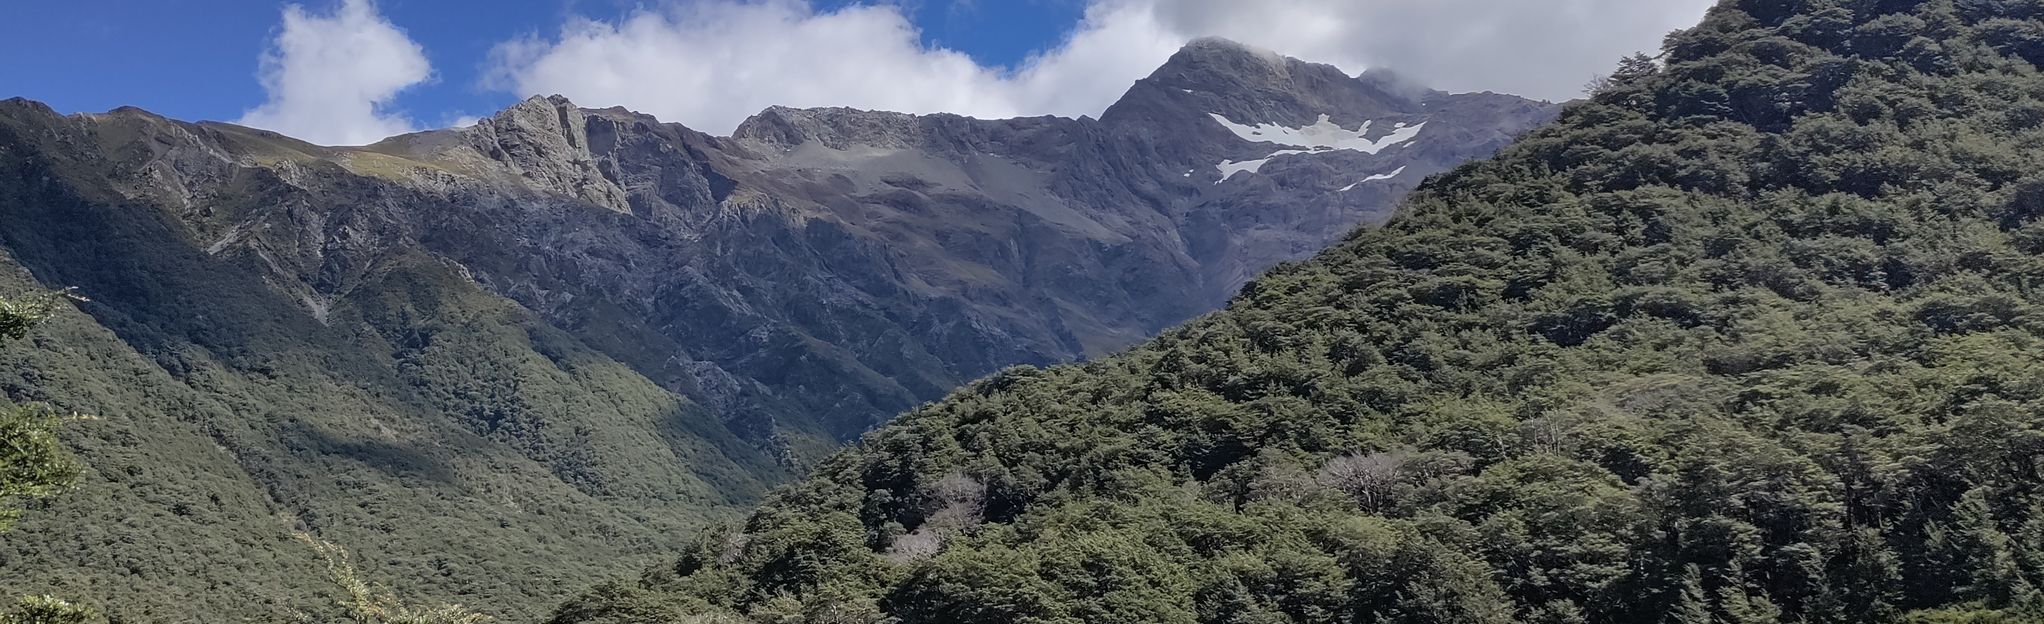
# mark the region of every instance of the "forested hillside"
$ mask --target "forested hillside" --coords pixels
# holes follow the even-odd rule
[[[1558,112],[1556,105],[1507,95],[1432,92],[1380,71],[1363,76],[1211,38],[1188,44],[1099,118],[980,119],[851,110],[770,108],[723,137],[618,108],[583,109],[558,96],[530,98],[468,126],[406,134],[361,147],[328,147],[234,124],[178,121],[135,108],[67,115],[26,98],[0,99],[0,299],[69,288],[90,299],[55,307],[32,335],[0,345],[0,409],[34,405],[97,416],[64,431],[82,466],[73,491],[43,501],[0,541],[0,599],[17,592],[71,597],[127,622],[336,620],[335,552],[353,552],[348,575],[386,585],[399,601],[467,605],[488,616],[529,621],[591,584],[664,560],[707,524],[728,521],[875,424],[1011,364],[1063,362],[1112,352],[1221,305],[1240,284],[1279,261],[1310,256],[1356,224],[1381,222],[1421,179],[1501,147]]]
[[[1126,353],[1088,365],[1009,370],[901,418],[778,495],[744,522],[636,581],[602,587],[560,609],[555,623],[690,621],[973,623],[1338,622],[2015,622],[2044,618],[2044,416],[2044,75],[2044,3],[2036,0],[1726,0],[1697,28],[1669,36],[1663,56],[1630,60],[1588,100],[1496,157],[1429,180],[1387,228],[1362,231],[1311,261],[1283,267],[1250,284],[1229,308]]]

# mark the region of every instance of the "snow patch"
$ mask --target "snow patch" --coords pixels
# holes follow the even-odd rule
[[[1376,181],[1387,180],[1395,178],[1404,172],[1406,167],[1402,166],[1391,172],[1386,174],[1374,174],[1340,189],[1339,192],[1346,192],[1352,190],[1362,183]]]
[[[1404,122],[1396,122],[1389,133],[1378,139],[1368,138],[1375,120],[1364,121],[1357,129],[1350,130],[1333,123],[1328,115],[1320,115],[1315,124],[1297,128],[1268,124],[1247,125],[1235,123],[1222,114],[1210,113],[1210,117],[1241,139],[1256,143],[1270,143],[1299,149],[1278,150],[1261,159],[1242,161],[1225,160],[1216,166],[1221,176],[1218,184],[1241,172],[1258,173],[1263,165],[1279,156],[1337,151],[1353,151],[1374,155],[1394,145],[1411,146],[1426,126],[1425,122],[1409,125]]]
[[[1366,177],[1361,181],[1365,182],[1392,179],[1402,174],[1406,168],[1404,165],[1387,174],[1377,174]]]
[[[1259,159],[1239,162],[1229,160],[1225,160],[1218,164],[1217,168],[1222,178],[1214,183],[1216,184],[1223,182],[1241,172],[1257,173],[1263,165],[1269,162],[1270,158]]]
[[[1265,158],[1238,162],[1226,160],[1216,166],[1222,177],[1216,183],[1224,182],[1235,174],[1244,172],[1253,173],[1259,173],[1261,167],[1277,157],[1283,156],[1323,152],[1328,150],[1318,149],[1314,150],[1280,150]]]
[[[1425,122],[1409,126],[1403,123],[1394,124],[1392,132],[1379,139],[1373,140],[1367,137],[1375,121],[1366,121],[1356,129],[1349,130],[1331,122],[1328,115],[1321,115],[1315,124],[1298,128],[1294,128],[1272,124],[1245,125],[1236,123],[1217,113],[1209,113],[1212,118],[1238,137],[1253,142],[1275,143],[1281,145],[1319,150],[1350,150],[1374,155],[1388,147],[1414,140],[1426,126]]]

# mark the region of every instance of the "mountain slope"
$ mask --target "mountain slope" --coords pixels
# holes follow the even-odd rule
[[[210,254],[172,214],[116,194],[99,162],[62,160],[40,142],[84,140],[21,125],[11,116],[0,124],[0,214],[7,290],[14,295],[49,284],[74,284],[93,299],[20,343],[0,348],[7,400],[45,402],[100,418],[68,430],[87,469],[79,490],[50,500],[0,540],[0,567],[10,592],[76,595],[146,622],[223,618],[269,621],[334,614],[319,555],[292,540],[291,531],[310,531],[355,548],[379,578],[404,579],[407,591],[461,599],[505,615],[520,615],[542,596],[585,583],[650,550],[665,536],[689,530],[757,492],[772,466],[703,412],[459,279],[450,267],[423,257],[364,269],[377,295],[335,303],[319,318],[277,283],[263,254]],[[250,191],[237,199],[261,204],[270,198]]]
[[[1662,63],[1635,58],[1598,94],[1496,156],[1428,181],[1385,228],[1361,231],[1316,258],[1259,277],[1226,309],[1125,353],[1087,365],[1008,370],[898,419],[773,498],[733,532],[706,536],[675,563],[570,602],[554,622],[641,622],[746,614],[756,621],[1033,622],[1738,622],[2031,621],[2044,616],[2036,584],[2044,578],[2044,395],[2044,294],[2044,193],[2044,5],[2028,1],[1726,0],[1697,28],[1670,36]]]
[[[1062,362],[1129,344],[1218,303],[1249,275],[1382,215],[1422,175],[1490,151],[1553,113],[1553,106],[1497,94],[1445,95],[1210,41],[1189,47],[1106,118],[989,120],[837,110],[766,110],[732,137],[715,137],[619,109],[585,110],[557,97],[529,99],[470,128],[414,134],[359,148],[327,148],[231,124],[178,122],[136,109],[66,116],[27,100],[0,101],[0,295],[74,286],[89,299],[33,340],[0,346],[0,398],[101,416],[66,431],[88,469],[75,494],[46,501],[0,543],[0,587],[77,597],[134,621],[265,621],[337,619],[321,553],[294,538],[300,531],[353,550],[364,577],[390,582],[402,598],[466,604],[503,619],[526,619],[588,584],[680,548],[704,523],[733,517],[772,484],[885,418],[1007,364]]]

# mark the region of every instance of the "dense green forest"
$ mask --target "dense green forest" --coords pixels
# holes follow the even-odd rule
[[[32,499],[50,496],[71,484],[78,470],[75,462],[56,436],[62,420],[41,407],[0,408],[0,440],[7,441],[0,449],[0,533],[11,528],[21,512],[20,506]],[[50,596],[24,596],[18,603],[0,612],[0,624],[81,624],[96,616],[90,609]],[[25,338],[29,329],[42,321],[54,305],[64,301],[66,293],[56,293],[20,301],[0,299],[0,342]],[[0,600],[16,598],[0,594]]]
[[[26,502],[59,494],[73,485],[79,473],[78,463],[57,436],[66,420],[85,420],[88,416],[59,417],[46,406],[24,406],[0,410],[0,439],[8,443],[0,448],[0,534],[12,528]],[[341,615],[359,624],[482,624],[493,619],[456,605],[414,606],[405,602],[380,585],[364,578],[345,548],[300,532],[297,537],[310,552],[323,559]],[[94,624],[125,621],[118,618],[110,620],[89,606],[52,595],[20,596],[17,603],[0,607],[0,624]],[[0,341],[26,338],[30,329],[44,321],[61,303],[78,298],[67,291],[34,296],[25,301],[0,299]],[[15,598],[0,593],[0,600]]]
[[[555,623],[707,622],[1093,623],[1444,622],[1806,623],[2039,621],[2044,609],[2044,248],[2044,0],[1726,0],[1699,27],[1669,36],[1661,56],[1633,58],[1554,124],[1490,159],[1430,180],[1387,228],[1363,231],[1313,260],[1283,267],[1254,282],[1226,309],[1119,356],[1090,364],[1004,372],[902,417],[775,496],[740,526],[706,535],[672,564],[592,591],[558,610]]]

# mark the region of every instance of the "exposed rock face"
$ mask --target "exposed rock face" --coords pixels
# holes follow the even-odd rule
[[[1262,269],[1315,252],[1359,225],[1380,222],[1422,178],[1490,152],[1556,113],[1554,105],[1494,94],[1451,95],[1413,87],[1383,72],[1352,78],[1332,69],[1208,39],[1189,46],[1099,118],[986,120],[835,109],[768,109],[721,138],[620,109],[584,110],[559,97],[534,97],[471,127],[400,136],[363,148],[326,148],[234,125],[178,123],[133,109],[65,118],[30,102],[0,106],[0,155],[46,164],[21,172],[18,184],[47,184],[109,219],[142,219],[167,233],[151,241],[187,264],[136,261],[128,272],[216,270],[235,300],[268,297],[295,311],[252,313],[241,325],[292,338],[264,348],[364,363],[325,385],[372,387],[398,379],[419,389],[391,418],[432,419],[449,432],[434,448],[488,448],[505,475],[553,475],[551,487],[602,502],[579,504],[593,521],[626,512],[637,519],[605,529],[656,552],[690,519],[661,516],[676,505],[720,505],[779,477],[770,463],[799,464],[890,416],[1004,366],[1066,361],[1106,353],[1216,307]],[[170,363],[246,327],[157,323],[148,332],[118,332],[140,356]],[[526,324],[488,349],[446,350],[482,310]],[[110,327],[167,313],[159,298],[104,297],[87,310]],[[17,230],[5,249],[30,268],[61,259],[36,233]],[[326,474],[282,449],[223,447],[309,475]],[[112,289],[153,275],[113,278],[37,270],[38,278]],[[515,358],[527,367],[472,385],[460,369]],[[659,418],[617,406],[656,387]],[[397,558],[409,547],[394,541],[356,545]],[[577,389],[537,395],[534,379],[557,379]],[[311,509],[304,515],[344,518],[320,530],[344,534],[351,518]],[[501,491],[456,480],[450,492]],[[277,498],[266,504],[289,511],[307,503]],[[238,444],[269,435],[258,422]],[[689,480],[682,495],[659,487]],[[486,597],[514,601],[516,587]]]
[[[610,161],[599,161],[596,154],[613,146],[592,146],[591,125],[584,112],[559,96],[548,98],[532,98],[479,123],[466,133],[471,148],[510,174],[516,184],[579,199],[614,210],[628,211],[626,192],[615,179],[616,172],[602,168]],[[597,125],[597,138],[607,139],[613,136],[600,133],[604,126]]]

